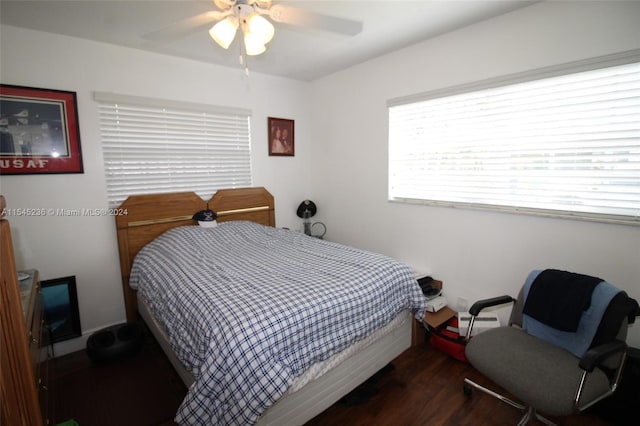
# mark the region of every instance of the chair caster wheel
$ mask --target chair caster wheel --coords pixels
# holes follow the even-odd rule
[[[465,383],[464,385],[463,383],[463,392],[467,397],[471,397],[472,393],[472,387],[469,385]]]

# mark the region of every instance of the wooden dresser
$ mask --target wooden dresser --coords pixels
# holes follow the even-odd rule
[[[28,277],[19,282],[16,269],[10,225],[3,217],[0,221],[0,258],[1,262],[0,289],[0,424],[5,425],[27,426],[47,424],[50,417],[46,382],[48,369],[48,359],[40,360],[42,337],[47,335],[43,319],[43,310],[38,273],[34,270],[24,272]],[[0,197],[0,211],[4,211],[4,198]]]

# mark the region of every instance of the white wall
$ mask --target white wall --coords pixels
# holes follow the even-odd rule
[[[77,92],[84,174],[1,176],[0,193],[6,196],[9,208],[63,208],[67,209],[100,208],[107,206],[96,102],[92,98],[94,91],[100,91],[252,109],[252,163],[255,186],[264,186],[274,195],[276,202],[276,224],[294,229],[303,227],[294,212],[302,199],[312,198],[308,165],[311,157],[310,140],[310,117],[308,103],[309,84],[252,73],[246,78],[241,67],[221,67],[51,34],[4,26],[1,30],[1,83]],[[76,275],[82,330],[86,337],[98,328],[125,321],[114,217],[11,217],[11,222],[18,267],[39,269],[42,280],[71,275]],[[267,145],[267,116],[295,119],[295,157],[269,157]],[[84,338],[58,344],[57,354],[84,347]]]
[[[459,297],[469,301],[507,293],[515,296],[530,269],[551,267],[600,276],[625,290],[640,301],[640,227],[616,225],[470,210],[391,203],[387,201],[387,143],[388,125],[386,100],[398,97],[538,68],[627,50],[640,48],[640,2],[545,2],[486,21],[362,64],[313,83],[314,119],[312,126],[315,192],[322,219],[327,225],[329,239],[388,254],[443,280],[449,304],[458,308]],[[640,324],[631,328],[630,343],[640,347]]]

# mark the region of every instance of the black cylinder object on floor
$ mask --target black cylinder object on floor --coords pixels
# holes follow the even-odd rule
[[[125,323],[108,327],[93,333],[88,339],[86,348],[88,356],[95,362],[108,362],[133,353],[141,346],[144,337],[142,325],[138,323]]]

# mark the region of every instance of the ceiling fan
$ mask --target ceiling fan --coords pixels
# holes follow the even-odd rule
[[[144,38],[157,41],[168,41],[189,35],[210,26],[209,33],[213,40],[226,50],[230,47],[239,29],[242,34],[243,54],[251,56],[266,52],[266,46],[271,40],[275,33],[275,29],[269,18],[276,23],[280,23],[349,35],[356,35],[362,31],[362,23],[357,21],[312,12],[304,9],[278,4],[272,4],[272,0],[213,0],[214,5],[220,10],[213,10],[185,19],[160,30],[146,34]]]

